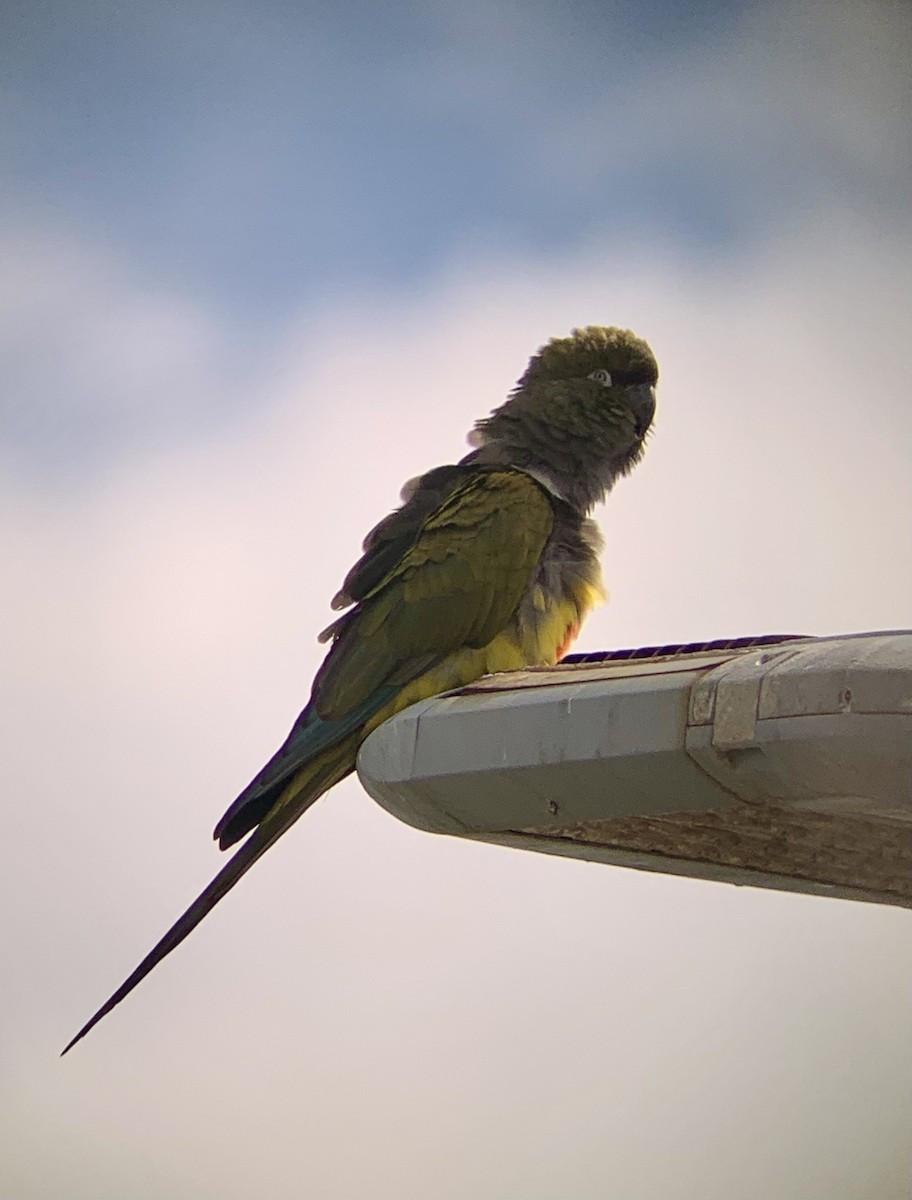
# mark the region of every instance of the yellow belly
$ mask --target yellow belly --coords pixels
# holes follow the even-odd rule
[[[533,666],[553,665],[566,653],[578,633],[582,621],[591,608],[605,599],[599,581],[580,581],[573,596],[560,602],[534,606],[534,615],[522,621],[515,619],[485,647],[460,649],[406,685],[394,699],[367,722],[364,730],[365,736],[394,714],[419,701],[467,685],[485,675]]]

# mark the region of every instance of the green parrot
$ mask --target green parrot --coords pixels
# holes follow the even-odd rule
[[[228,809],[213,833],[223,850],[254,832],[120,987],[65,1047],[64,1054],[181,942],[257,860],[328,789],[353,771],[361,742],[382,722],[415,702],[467,684],[488,673],[555,663],[565,654],[589,609],[604,597],[598,556],[603,542],[598,527],[586,514],[641,458],[654,415],[657,363],[648,345],[625,329],[589,326],[548,342],[531,360],[506,402],[476,424],[469,438],[472,451],[457,464],[438,467],[404,485],[401,506],[371,531],[331,607],[346,610],[319,638],[331,647],[313,682],[310,699],[282,746]]]

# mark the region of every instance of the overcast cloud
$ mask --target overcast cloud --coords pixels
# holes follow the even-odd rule
[[[0,854],[0,956],[6,965],[0,1044],[0,1193],[21,1200],[196,1197],[666,1198],[905,1200],[912,1185],[912,968],[907,911],[650,876],[422,835],[391,820],[350,780],[319,804],[180,950],[61,1064],[55,1054],[220,865],[209,838],[213,822],[279,741],[306,698],[331,598],[365,534],[416,472],[461,455],[469,425],[501,400],[541,341],[585,322],[625,323],[650,340],[661,362],[658,426],[645,461],[602,510],[611,603],[588,622],[579,649],[752,633],[849,631],[909,626],[911,425],[908,20],[901,6],[754,6],[688,23],[659,2],[635,19],[633,6],[462,6],[416,19],[394,5],[385,34],[359,6],[312,27],[305,10],[146,6],[106,26],[122,57],[97,58],[98,6],[75,4],[55,27],[47,8],[19,20],[19,71],[9,76],[12,161],[0,283],[4,352],[0,479],[5,836]],[[302,201],[307,138],[320,173]],[[326,102],[309,125],[303,105]],[[72,112],[59,99],[72,76]]]

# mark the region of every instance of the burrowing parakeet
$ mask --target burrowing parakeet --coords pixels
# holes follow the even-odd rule
[[[589,326],[548,342],[533,358],[505,403],[477,423],[469,438],[473,450],[457,464],[439,467],[405,485],[402,505],[367,535],[362,552],[332,604],[345,611],[320,637],[331,646],[312,686],[311,697],[282,746],[233,803],[215,827],[221,849],[252,835],[128,978],[67,1046],[67,1050],[130,992],[190,932],[266,850],[329,788],[354,770],[359,745],[380,723],[414,702],[466,684],[488,673],[554,663],[566,652],[587,612],[603,595],[598,557],[602,537],[587,512],[640,460],[654,416],[657,363],[647,344],[625,329]]]

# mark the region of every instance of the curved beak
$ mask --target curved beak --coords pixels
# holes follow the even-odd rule
[[[645,435],[652,423],[655,414],[656,400],[654,385],[648,384],[636,384],[627,388],[627,399],[636,420],[637,432],[641,438]]]

